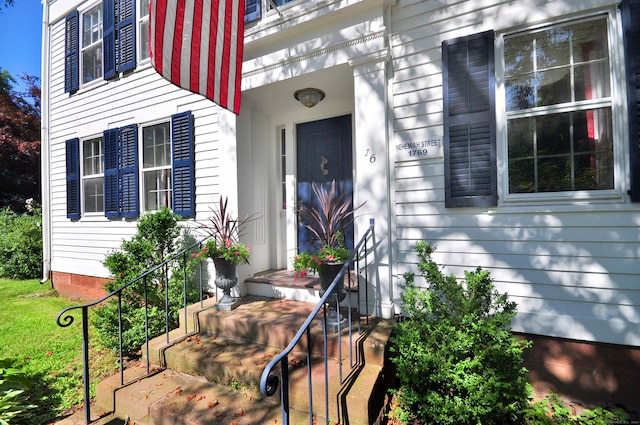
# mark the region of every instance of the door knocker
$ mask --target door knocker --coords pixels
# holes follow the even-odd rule
[[[326,176],[329,172],[326,168],[325,170],[325,165],[328,164],[328,160],[325,156],[321,156],[321,162],[320,167],[322,171],[322,174]]]

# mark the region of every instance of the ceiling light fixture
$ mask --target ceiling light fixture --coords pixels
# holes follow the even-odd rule
[[[294,94],[295,99],[299,101],[303,105],[309,108],[313,107],[325,98],[325,94],[322,90],[315,88],[307,88],[303,89],[297,90]]]

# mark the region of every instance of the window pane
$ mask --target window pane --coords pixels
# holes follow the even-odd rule
[[[149,14],[149,4],[150,4],[149,0],[140,0],[140,15],[141,17],[148,16]]]
[[[102,77],[102,45],[98,45],[85,50],[84,50],[82,55],[83,65],[83,83],[86,83]]]
[[[85,47],[102,40],[102,6],[98,5],[83,14],[82,47]]]
[[[610,85],[606,19],[598,19],[570,25],[564,25],[547,29],[530,34],[520,35],[505,38],[505,82],[507,111],[515,111],[544,106],[556,105],[585,100],[606,98],[610,96]]]
[[[146,168],[170,165],[171,161],[170,144],[170,134],[169,123],[165,123],[143,128],[143,167]]]
[[[536,148],[538,156],[553,155],[565,155],[571,153],[571,141],[570,136],[571,118],[571,114],[555,114],[539,117],[535,119],[536,125]]]
[[[146,59],[150,57],[149,51],[148,40],[148,22],[149,8],[150,0],[139,0],[138,39],[139,41],[138,50],[139,59],[142,60]]]
[[[506,86],[506,94],[507,110],[510,111],[526,109],[532,108],[535,103],[535,94],[537,85],[534,81],[532,74],[527,75],[507,78],[505,86]]]
[[[574,61],[577,63],[591,61],[598,59],[608,59],[609,55],[608,48],[607,26],[606,21],[603,19],[589,22],[585,24],[572,26],[573,38]]]
[[[83,179],[84,191],[83,193],[84,197],[84,209],[85,213],[102,212],[104,209],[104,182],[102,177],[97,178]]]
[[[171,207],[170,201],[171,197],[171,184],[170,169],[162,169],[164,170],[149,171],[144,173],[145,206],[146,210],[157,210],[163,206]]]
[[[535,162],[533,158],[525,158],[523,159],[510,159],[508,164],[509,168],[509,193],[536,193],[535,180]]]
[[[539,84],[539,88],[535,104],[539,106],[551,105],[569,102],[571,101],[571,89],[570,68],[562,68],[560,69],[551,70],[540,72],[538,74]]]
[[[139,33],[140,37],[139,36],[140,43],[139,47],[140,55],[140,59],[146,59],[150,57],[149,51],[148,40],[148,27],[149,25],[148,20],[143,20],[145,21],[140,22],[140,29]]]
[[[537,171],[538,175],[537,182],[537,192],[551,192],[572,190],[571,183],[571,165],[569,156],[561,156],[559,157],[546,157],[540,158],[537,162]]]
[[[535,52],[537,69],[542,70],[549,68],[568,65],[570,62],[570,49],[571,31],[565,27],[555,27],[539,33],[535,36],[536,44],[536,48]]]
[[[613,167],[613,149],[611,108],[598,108],[598,109],[517,119],[508,121],[509,193],[555,192],[556,191],[613,189],[614,178]]]
[[[83,176],[94,175],[103,173],[103,162],[101,137],[96,139],[86,140],[83,143]]]
[[[575,67],[575,101],[597,99],[609,97],[611,93],[610,88],[611,86],[608,62],[598,62]]]
[[[530,118],[512,120],[508,122],[508,146],[510,193],[528,193],[535,192],[534,157],[534,129],[535,121]]]
[[[524,74],[525,73],[533,72],[533,43],[534,39],[532,35],[526,35],[512,38],[506,38],[504,42],[505,73],[508,75]]]

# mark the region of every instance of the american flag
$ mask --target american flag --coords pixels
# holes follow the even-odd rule
[[[203,95],[217,104],[237,114],[240,110],[242,62],[244,37],[244,0],[151,0],[149,19],[149,44],[152,65],[163,77],[180,87]]]

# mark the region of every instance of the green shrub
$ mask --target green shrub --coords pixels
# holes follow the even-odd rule
[[[23,279],[39,277],[42,271],[42,227],[41,210],[29,203],[30,208],[24,214],[17,214],[6,208],[0,210],[0,276],[15,279]]]
[[[31,386],[31,382],[22,371],[13,367],[14,360],[4,358],[0,358],[0,425],[5,425],[13,423],[28,423],[29,411],[37,407],[29,403],[28,391]]]
[[[148,315],[148,332],[151,339],[166,330],[165,309],[166,298],[165,287],[169,287],[169,329],[175,328],[178,322],[178,313],[184,302],[184,279],[187,275],[187,302],[195,302],[199,295],[199,288],[191,281],[196,265],[189,255],[186,259],[186,266],[180,261],[173,261],[168,264],[167,273],[161,269],[149,275],[145,281],[140,280],[123,291],[121,309],[123,321],[123,353],[128,354],[137,352],[145,340],[145,314]],[[123,242],[121,250],[114,251],[107,256],[104,262],[114,280],[105,284],[105,288],[110,292],[120,288],[184,248],[189,235],[179,224],[179,217],[171,212],[167,207],[156,212],[143,215],[139,220],[137,226],[137,234],[130,240]],[[112,297],[105,305],[97,310],[93,322],[97,330],[101,344],[113,349],[119,348],[118,307],[117,297]],[[147,300],[146,311],[144,302],[145,282]],[[169,275],[169,283],[165,282]]]
[[[469,425],[474,424],[523,424],[530,397],[530,387],[526,379],[527,370],[522,366],[522,352],[531,343],[515,338],[510,331],[510,322],[516,312],[516,304],[508,300],[507,294],[498,294],[488,271],[479,268],[471,272],[465,272],[465,281],[460,284],[453,275],[445,276],[431,257],[433,249],[427,242],[420,242],[416,245],[419,261],[418,267],[429,287],[423,288],[416,286],[413,273],[406,274],[402,297],[403,310],[407,317],[396,324],[391,350],[400,385],[397,395],[399,405],[393,412],[394,420],[404,423]]]

